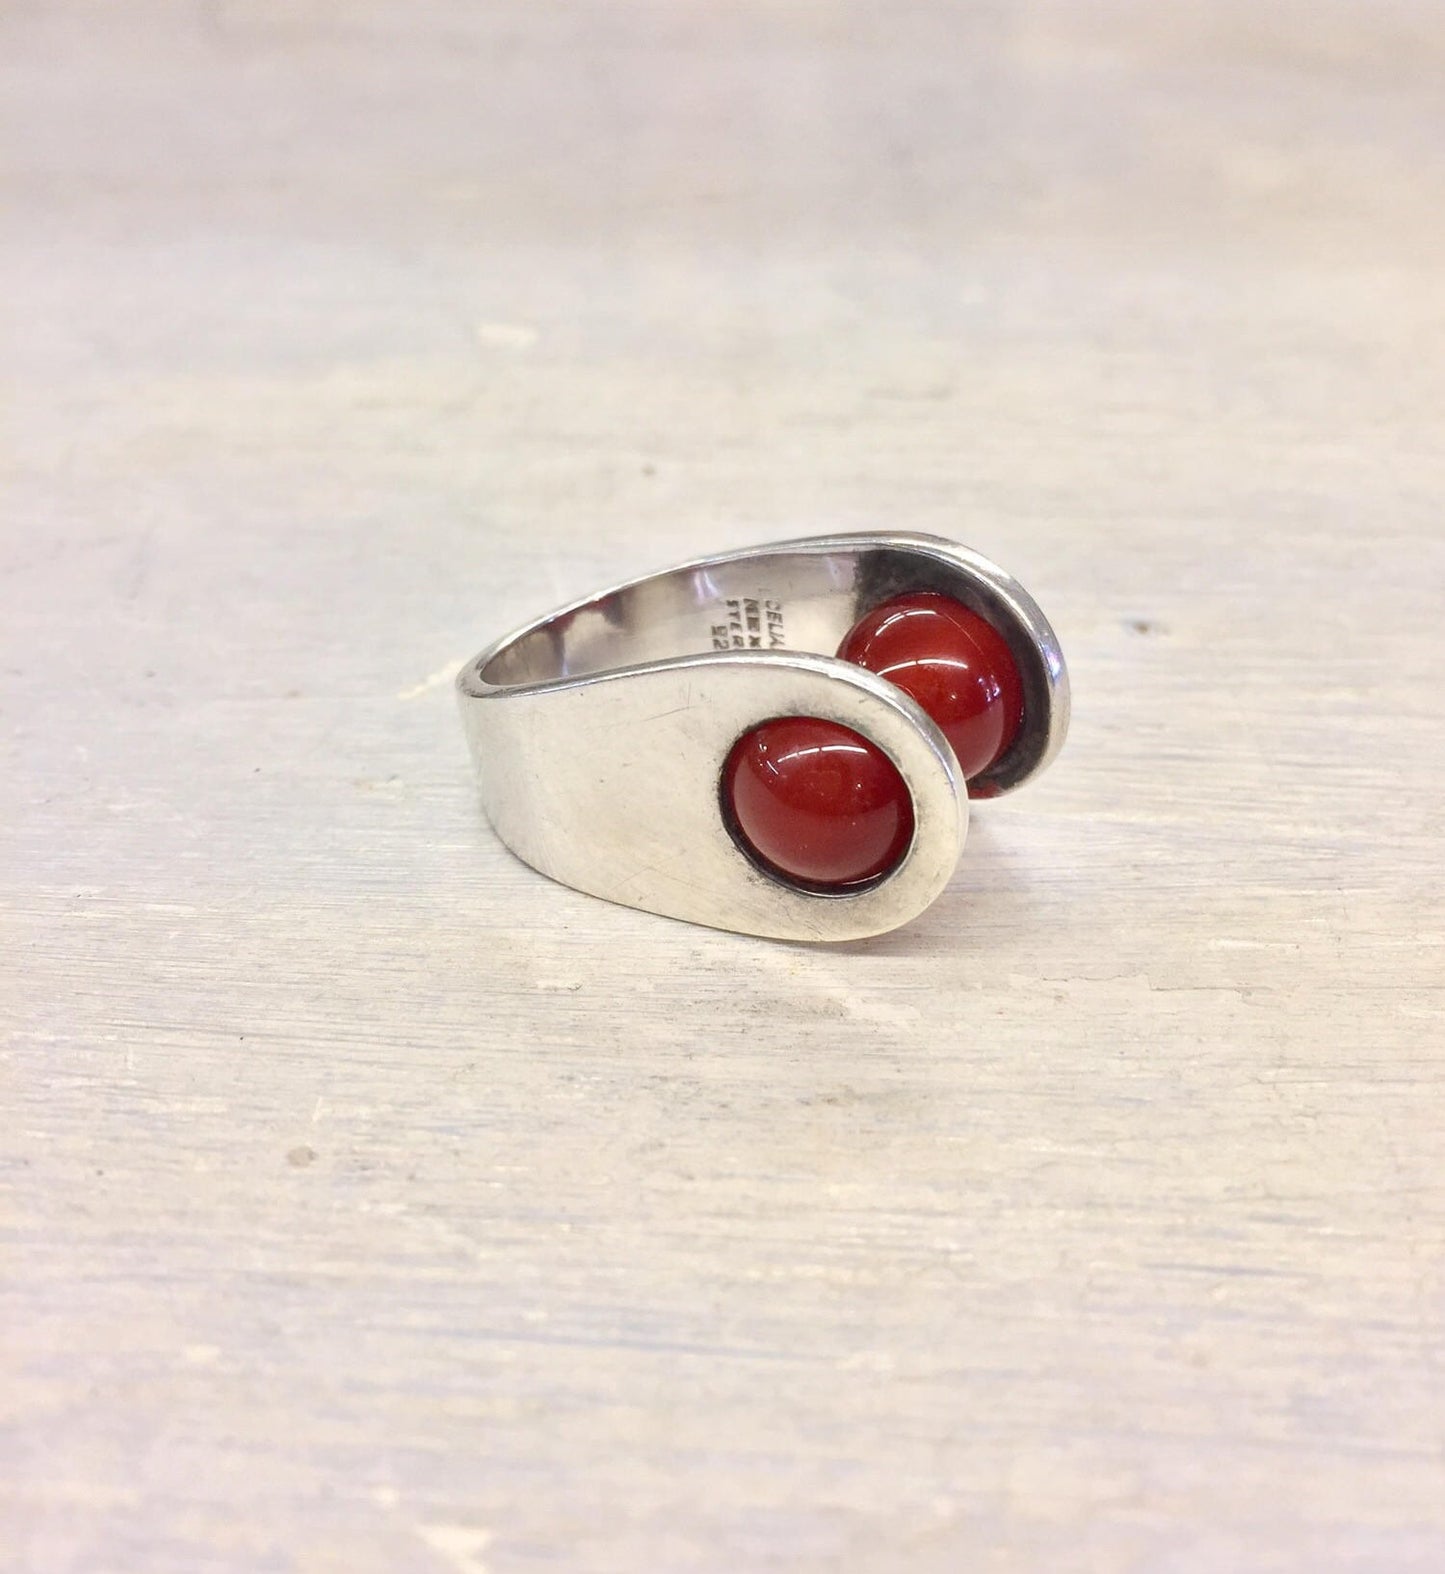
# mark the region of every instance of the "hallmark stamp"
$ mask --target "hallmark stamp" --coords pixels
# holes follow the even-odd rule
[[[723,604],[724,619],[711,625],[712,642],[714,650],[747,649],[780,649],[786,646],[783,606],[780,600],[768,597],[739,597],[727,599]]]

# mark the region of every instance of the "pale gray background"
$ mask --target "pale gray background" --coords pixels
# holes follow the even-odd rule
[[[0,11],[3,446],[4,1232],[0,1240],[0,1560],[23,1571],[510,1574],[514,1571],[1440,1570],[1445,1564],[1441,605],[1445,600],[1445,9],[1408,0],[916,4],[487,0],[9,0]],[[1052,615],[1074,666],[1076,731],[1047,780],[979,813],[957,884],[919,923],[880,942],[823,952],[690,929],[555,888],[508,858],[479,819],[448,685],[454,666],[502,628],[604,580],[751,540],[873,523],[947,532],[1005,562]]]

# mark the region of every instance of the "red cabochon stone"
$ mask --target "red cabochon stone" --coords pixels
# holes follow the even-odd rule
[[[931,591],[897,597],[873,609],[857,622],[840,647],[837,655],[887,679],[908,693],[943,731],[967,779],[980,775],[1004,753],[1017,735],[1023,716],[1023,691],[1018,669],[1004,639],[986,619],[952,599]]]
[[[813,717],[785,717],[771,720],[744,734],[733,747],[723,771],[722,792],[736,828],[759,862],[794,880],[823,887],[844,887],[877,878],[899,862],[912,839],[914,821],[911,796],[898,770],[882,751],[849,728]]]

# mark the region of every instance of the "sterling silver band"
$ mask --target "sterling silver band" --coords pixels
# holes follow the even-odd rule
[[[714,927],[781,939],[842,942],[888,931],[918,915],[938,896],[956,867],[967,827],[968,792],[944,735],[912,699],[887,681],[830,655],[859,616],[895,595],[929,589],[957,599],[986,617],[1005,637],[1024,683],[1024,721],[1009,750],[971,787],[975,798],[1010,791],[1047,764],[1061,747],[1068,723],[1068,683],[1056,637],[1037,605],[1009,575],[977,554],[935,536],[892,532],[819,536],[700,559],[602,591],[532,622],[482,651],[457,675],[459,701],[487,815],[500,838],[523,860],[552,878],[607,900]],[[729,750],[742,733],[773,717],[811,715],[848,726],[886,752],[913,797],[915,832],[907,853],[887,877],[862,889],[819,893],[800,889],[763,872],[736,844],[719,805],[719,781]]]

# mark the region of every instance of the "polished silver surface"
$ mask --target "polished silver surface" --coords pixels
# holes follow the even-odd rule
[[[990,796],[1013,789],[1054,757],[1068,727],[1068,683],[1055,636],[1032,598],[995,564],[942,538],[901,532],[814,537],[705,558],[621,585],[566,606],[495,643],[464,667],[457,680],[462,713],[488,816],[501,839],[529,864],[558,880],[609,900],[707,925],[778,938],[820,941],[855,939],[895,928],[928,907],[950,879],[963,844],[970,796]],[[895,871],[866,888],[824,894],[801,890],[759,870],[734,842],[719,808],[719,780],[728,751],[743,732],[772,717],[801,714],[840,722],[868,738],[892,758],[914,798],[915,838]],[[983,613],[1007,639],[1023,680],[1026,717],[1006,755],[967,788],[940,730],[909,697],[882,679],[831,655],[858,617],[895,594],[938,589]]]

